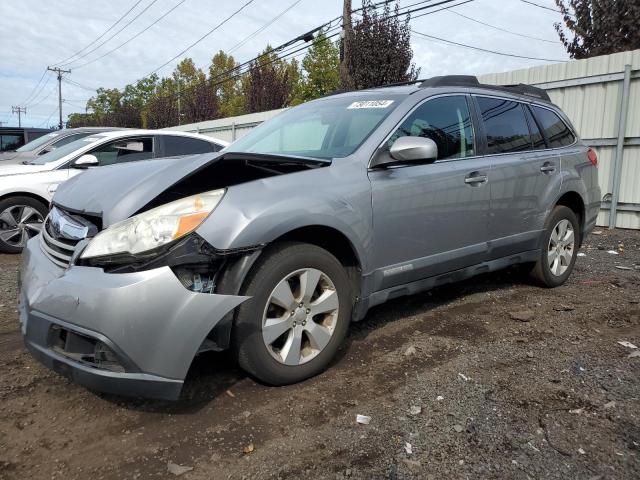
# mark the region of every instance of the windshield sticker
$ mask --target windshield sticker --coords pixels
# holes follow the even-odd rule
[[[347,107],[347,109],[361,109],[382,108],[386,108],[392,104],[394,100],[369,100],[365,101],[358,101],[354,102]]]

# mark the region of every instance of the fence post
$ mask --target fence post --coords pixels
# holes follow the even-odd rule
[[[612,171],[612,192],[610,209],[609,214],[609,228],[614,229],[616,225],[617,207],[619,197],[622,172],[622,167],[627,118],[628,114],[629,97],[631,74],[631,65],[627,64],[624,71],[623,86],[621,98],[618,111],[619,115],[618,124],[618,131],[613,170]]]
[[[232,123],[232,142],[236,140],[236,124],[234,120]]]

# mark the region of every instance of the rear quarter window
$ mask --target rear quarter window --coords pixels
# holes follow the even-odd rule
[[[553,111],[542,107],[532,106],[534,114],[550,148],[554,148],[566,146],[573,144],[576,140],[574,135],[562,119]]]
[[[206,153],[217,151],[220,149],[212,143],[202,140],[188,137],[178,136],[163,136],[164,146],[164,156],[168,157]]]

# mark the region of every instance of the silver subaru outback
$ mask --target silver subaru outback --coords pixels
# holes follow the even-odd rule
[[[90,170],[58,187],[42,233],[28,243],[21,268],[20,319],[26,346],[40,362],[91,389],[118,394],[177,399],[194,357],[203,351],[231,349],[241,367],[266,384],[279,385],[300,381],[324,370],[344,339],[351,321],[361,320],[372,305],[515,264],[529,264],[534,278],[545,287],[561,286],[571,273],[582,238],[594,227],[600,204],[596,154],[579,140],[569,121],[542,90],[523,85],[504,87],[480,85],[475,77],[447,76],[404,85],[333,95],[285,111],[219,153],[195,155],[180,162],[163,159]]]

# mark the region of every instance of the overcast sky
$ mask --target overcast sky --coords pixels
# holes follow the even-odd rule
[[[49,126],[57,123],[57,83],[53,74],[48,73],[38,89],[34,90],[46,67],[67,58],[93,41],[135,4],[137,0],[62,0],[54,1],[32,0],[3,0],[0,4],[0,120],[4,126],[17,124],[17,115],[11,115],[11,105],[27,105],[27,114],[23,118],[23,126]],[[162,20],[126,45],[101,59],[84,67],[79,65],[100,56],[134,36],[182,0],[141,0],[128,16],[104,37],[86,50],[85,54],[107,39],[148,6],[147,10],[113,38],[83,58],[65,67],[71,69],[70,80],[86,87],[122,87],[149,73],[177,54],[241,6],[247,0],[186,0]],[[560,60],[569,59],[558,39],[552,24],[560,19],[559,14],[515,0],[475,0],[450,9],[479,21],[536,38],[532,39],[500,31],[447,11],[443,11],[413,19],[411,23],[414,30],[460,43],[470,44],[483,48],[526,56]],[[446,74],[477,74],[505,71],[547,63],[543,61],[514,58],[491,54],[429,40],[413,34],[412,43],[415,63],[422,69],[421,77]],[[339,15],[342,10],[342,0],[301,0],[290,11],[233,53],[238,62],[246,61],[262,51],[266,44],[278,45]],[[198,66],[206,69],[213,54],[219,50],[227,50],[293,4],[295,0],[255,0],[252,4],[184,55],[192,57]],[[63,120],[71,112],[81,112],[93,92],[63,82]],[[159,71],[160,75],[169,75],[179,58]],[[539,4],[554,8],[554,0],[535,0]],[[417,0],[401,0],[400,6],[415,4]],[[360,6],[360,0],[353,0],[353,8]]]

